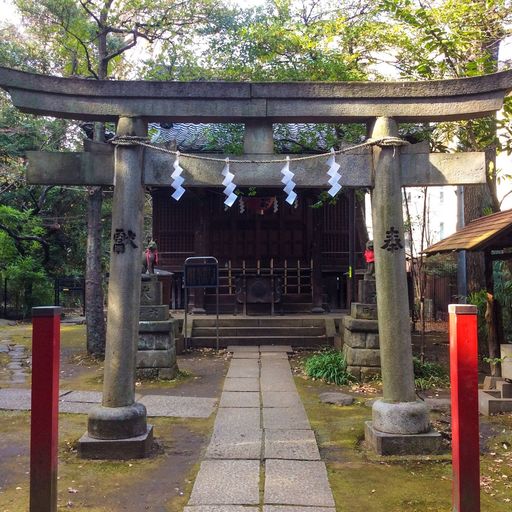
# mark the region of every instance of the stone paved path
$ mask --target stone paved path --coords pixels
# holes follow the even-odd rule
[[[212,436],[195,482],[189,502],[184,512],[335,512],[335,506],[327,475],[325,464],[321,461],[315,437],[295,385],[286,353],[291,347],[263,347],[230,347],[233,357],[226,377]]]
[[[176,396],[136,393],[136,400],[142,403],[146,406],[149,417],[207,418],[214,412],[217,400],[212,398]],[[64,413],[87,414],[94,405],[101,403],[102,393],[94,391],[79,391],[59,390],[59,412]],[[31,389],[3,388],[0,391],[0,410],[30,410],[31,404]]]

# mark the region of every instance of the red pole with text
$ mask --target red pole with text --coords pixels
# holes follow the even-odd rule
[[[453,502],[452,512],[480,512],[479,428],[478,391],[477,308],[473,305],[449,305],[450,370],[451,391],[452,431]]]
[[[32,309],[32,322],[33,326],[32,341],[32,379],[31,412],[30,467],[30,512],[55,512],[57,508],[58,429],[59,368],[60,344],[60,307],[37,307]]]

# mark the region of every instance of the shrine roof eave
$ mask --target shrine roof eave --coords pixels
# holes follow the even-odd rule
[[[512,209],[510,209],[479,218],[469,223],[464,227],[451,235],[427,248],[424,252],[427,256],[431,256],[435,254],[454,252],[463,250],[473,252],[500,250],[512,247]]]
[[[104,81],[76,78],[66,78],[29,73],[0,67],[0,86],[9,93],[15,106],[24,112],[63,118],[97,121],[114,121],[121,116],[139,116],[149,121],[168,122],[243,122],[249,120],[266,120],[270,122],[363,122],[382,116],[394,117],[398,122],[417,122],[459,120],[486,116],[495,112],[502,107],[504,97],[512,91],[512,70],[485,76],[448,80],[410,82],[294,82],[282,83],[234,82]]]

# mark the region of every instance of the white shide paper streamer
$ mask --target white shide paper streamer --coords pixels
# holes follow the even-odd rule
[[[182,186],[185,180],[181,175],[184,169],[180,166],[179,159],[180,154],[177,151],[175,160],[173,165],[174,169],[173,173],[170,175],[173,180],[171,185],[175,190],[171,197],[177,201],[181,198],[185,191],[185,190]]]
[[[234,192],[236,186],[233,182],[234,174],[230,172],[229,163],[229,158],[225,158],[226,163],[222,171],[222,174],[224,177],[222,184],[225,188],[223,192],[225,194],[226,198],[224,202],[225,206],[230,207],[234,204],[238,197]]]
[[[287,195],[286,202],[291,205],[296,201],[297,195],[294,191],[296,185],[294,181],[293,182],[294,173],[290,171],[289,164],[290,166],[290,160],[288,156],[286,158],[287,161],[281,171],[281,174],[283,174],[283,177],[281,181],[285,186],[284,191]]]
[[[334,148],[331,149],[331,154],[327,161],[327,165],[330,167],[327,173],[331,178],[327,181],[331,187],[327,192],[331,197],[335,197],[336,195],[342,188],[339,182],[341,178],[341,174],[339,173],[340,165],[336,161]]]

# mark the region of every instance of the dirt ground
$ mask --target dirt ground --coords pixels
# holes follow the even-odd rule
[[[363,440],[363,424],[371,415],[371,409],[366,402],[379,394],[379,382],[343,388],[304,378],[300,370],[300,362],[309,354],[301,353],[291,359],[296,371],[296,382],[318,441],[322,456],[326,463],[338,511],[357,512],[448,512],[451,508],[451,474],[450,453],[433,457],[411,457],[381,458],[366,449]],[[207,419],[152,418],[156,440],[152,457],[146,460],[114,462],[108,461],[88,461],[77,458],[76,442],[86,429],[86,415],[61,414],[59,428],[59,510],[68,509],[85,512],[128,511],[181,512],[186,504],[213,426],[214,415]],[[509,512],[512,507],[512,414],[481,419],[481,452],[482,512]],[[29,414],[25,412],[0,411],[0,512],[27,512],[29,497]],[[136,389],[149,393],[218,398],[229,363],[227,354],[206,350],[179,356],[180,378],[170,382],[139,382]],[[62,326],[61,389],[101,390],[102,363],[84,355],[85,338],[83,326]],[[318,396],[322,391],[339,389],[356,396],[356,403],[348,408],[321,403]],[[0,340],[5,339],[26,346],[30,355],[30,325],[0,327]],[[447,341],[440,336],[431,339],[426,351],[428,359],[447,362]],[[436,412],[431,416],[434,424],[441,427],[448,441],[450,418],[446,413]],[[6,359],[0,360],[0,387],[10,386],[5,371]],[[445,396],[448,390],[430,390],[425,396]]]

